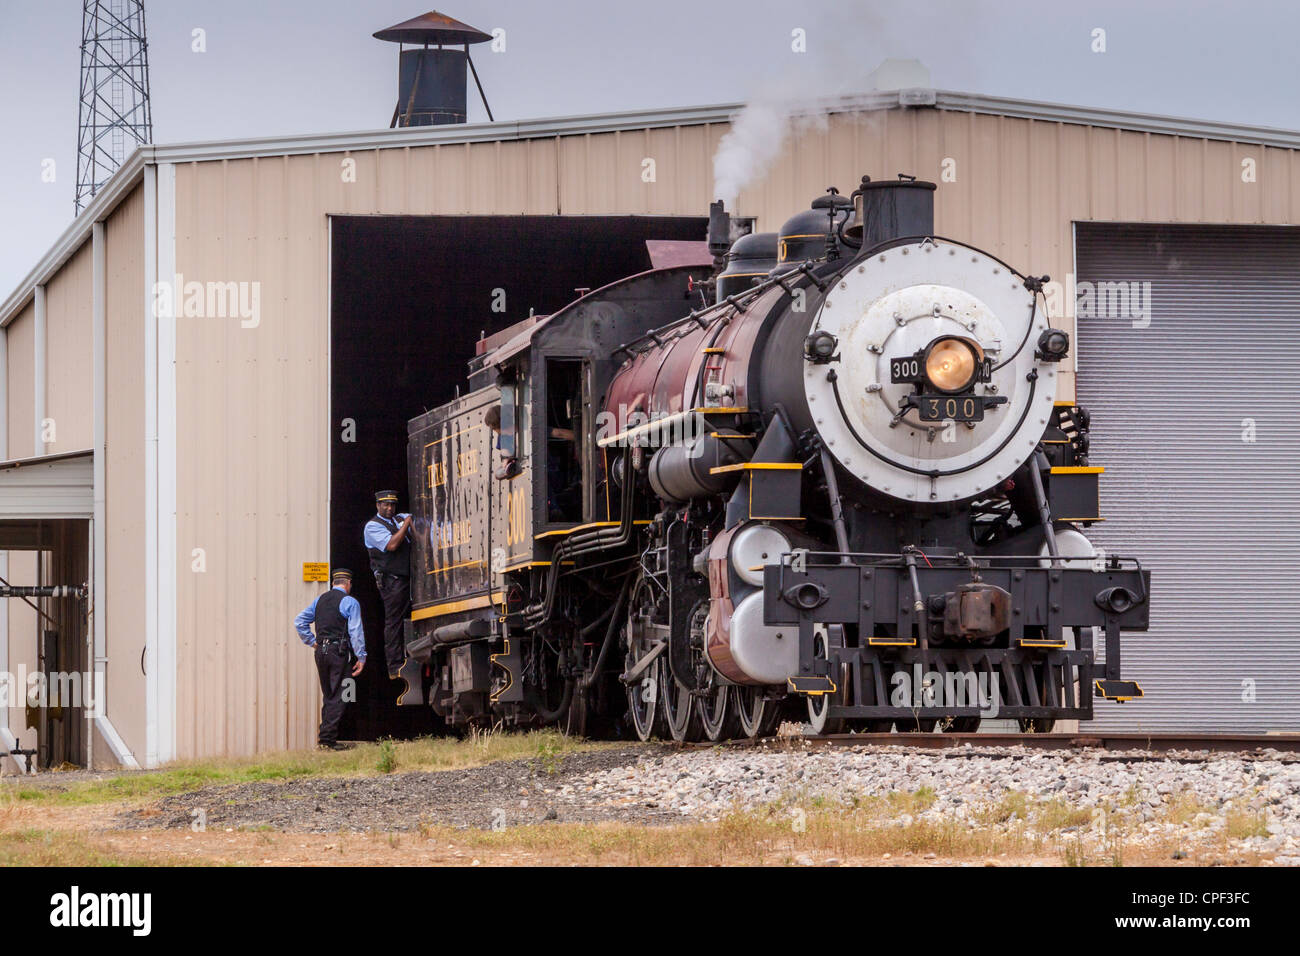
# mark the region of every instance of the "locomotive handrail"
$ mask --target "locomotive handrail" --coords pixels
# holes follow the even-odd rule
[[[787,273],[777,275],[731,295],[717,303],[698,310],[692,310],[689,314],[655,329],[650,330],[641,336],[614,349],[611,356],[623,352],[631,358],[636,348],[649,340],[653,340],[657,345],[662,344],[657,337],[675,330],[687,322],[694,322],[702,328],[707,327],[708,323],[702,320],[704,316],[728,306],[737,307],[740,299],[747,299],[778,285],[789,293],[785,280],[794,273],[801,273],[818,286],[819,290],[824,290],[828,284],[813,274],[814,269],[813,262],[818,262],[823,260],[808,260],[799,267]]]

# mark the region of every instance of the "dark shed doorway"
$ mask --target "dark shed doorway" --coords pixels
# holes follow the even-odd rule
[[[411,417],[450,400],[465,383],[466,369],[480,334],[492,334],[534,312],[547,315],[574,299],[578,288],[595,288],[651,268],[646,240],[703,240],[708,222],[703,217],[429,216],[332,217],[331,222],[331,415],[330,564],[354,570],[354,594],[363,606],[369,662],[359,682],[357,704],[347,708],[341,732],[345,739],[414,736],[434,729],[433,714],[425,707],[395,707],[397,683],[388,682],[382,664],[382,609],[362,540],[363,525],[374,512],[373,490],[393,487],[403,496],[398,509],[406,512],[406,423]],[[345,436],[345,419],[353,425]]]

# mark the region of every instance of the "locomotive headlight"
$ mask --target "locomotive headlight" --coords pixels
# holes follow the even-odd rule
[[[805,356],[808,360],[816,364],[824,364],[830,362],[833,358],[839,342],[834,335],[824,330],[819,330],[806,337],[804,345]]]
[[[924,361],[925,375],[932,386],[942,392],[953,393],[967,389],[975,380],[982,358],[977,352],[978,346],[964,339],[955,337],[941,337],[932,342],[926,350]]]
[[[1069,337],[1067,333],[1061,330],[1052,328],[1043,331],[1038,340],[1036,356],[1042,361],[1059,362],[1065,358],[1069,349]]]

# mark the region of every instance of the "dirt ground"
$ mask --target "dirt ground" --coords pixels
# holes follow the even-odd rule
[[[403,832],[432,827],[486,828],[560,822],[680,823],[680,815],[638,807],[612,807],[563,795],[559,791],[592,771],[635,765],[662,750],[652,746],[569,754],[548,763],[538,759],[504,761],[456,771],[412,772],[357,778],[309,778],[288,783],[256,783],[207,788],[162,799],[155,804],[122,812],[113,823],[124,829],[155,828],[189,830],[201,813],[208,828],[267,829],[320,833],[383,831]]]
[[[76,787],[111,782],[104,774],[68,773],[0,782],[0,865],[320,865],[449,866],[585,865],[1014,866],[1115,865],[1114,849],[1090,856],[1062,842],[1047,843],[1007,834],[975,837],[964,829],[859,816],[830,808],[809,808],[806,830],[791,828],[788,812],[757,809],[728,819],[694,821],[650,803],[611,799],[608,793],[591,792],[585,781],[592,772],[626,768],[628,774],[672,748],[650,745],[539,753],[451,769],[380,773],[365,765],[342,773],[324,772],[294,778],[194,787],[167,794],[74,800]],[[1213,848],[1184,851],[1174,844],[1124,852],[1122,864],[1187,865],[1258,864],[1258,854],[1229,856]]]

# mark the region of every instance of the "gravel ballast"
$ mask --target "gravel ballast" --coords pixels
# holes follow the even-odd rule
[[[515,760],[469,769],[214,787],[163,799],[151,807],[124,814],[123,826],[189,828],[201,812],[207,828],[270,828],[289,831],[410,830],[425,825],[490,828],[550,822],[617,822],[656,825],[713,821],[734,812],[791,804],[831,809],[893,794],[925,794],[891,824],[954,821],[973,827],[992,826],[987,811],[1015,793],[1032,804],[1048,801],[1083,811],[1103,811],[1139,842],[1185,832],[1189,839],[1223,838],[1229,811],[1263,821],[1262,832],[1231,839],[1234,847],[1275,857],[1277,863],[1300,863],[1300,761],[1290,754],[1118,754],[1101,751],[971,747],[942,751],[889,747],[810,748],[795,742],[769,746],[675,750],[664,746],[631,747],[571,754],[555,761]]]

